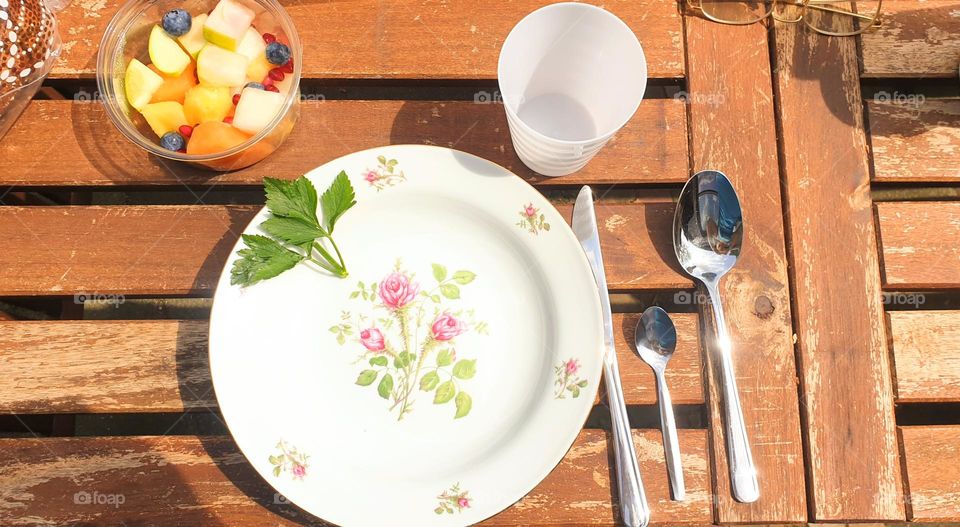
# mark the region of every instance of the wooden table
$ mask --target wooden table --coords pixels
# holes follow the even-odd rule
[[[644,43],[651,79],[647,100],[620,135],[583,172],[556,180],[538,176],[522,166],[512,150],[501,105],[476,103],[482,92],[494,93],[497,51],[511,26],[544,1],[518,0],[487,6],[465,1],[355,0],[336,2],[286,2],[305,43],[303,92],[310,95],[294,133],[276,154],[254,167],[224,175],[168,165],[139,151],[114,130],[94,96],[94,63],[100,37],[117,3],[76,1],[61,16],[66,51],[43,92],[2,141],[0,232],[0,371],[0,428],[0,525],[311,525],[319,522],[276,495],[251,469],[220,422],[206,359],[207,317],[215,280],[238,234],[263,201],[258,186],[263,176],[294,177],[343,153],[385,144],[426,143],[458,148],[501,163],[537,186],[569,217],[572,191],[585,182],[600,188],[600,220],[627,397],[654,523],[675,524],[960,520],[960,162],[960,100],[956,84],[960,48],[960,0],[897,0],[885,2],[885,26],[860,38],[826,38],[798,26],[725,26],[681,14],[676,0],[609,0],[603,5],[630,24]],[[673,201],[688,175],[706,167],[726,172],[740,191],[746,216],[746,251],[724,284],[742,400],[761,484],[761,500],[740,505],[730,498],[715,369],[708,323],[690,280],[676,265],[669,241]],[[565,459],[533,493],[486,523],[540,525],[613,524],[619,519],[611,481],[608,423],[600,406]],[[675,312],[681,342],[668,379],[679,409],[688,501],[669,501],[651,373],[628,351],[637,312],[654,302]]]

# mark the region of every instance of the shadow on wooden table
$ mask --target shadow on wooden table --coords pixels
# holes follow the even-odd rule
[[[279,520],[288,520],[280,524],[312,526],[329,525],[288,501],[257,473],[244,456],[231,436],[199,435],[198,439],[202,448],[220,474],[208,472],[195,477],[184,478],[183,486],[194,487],[198,483],[218,489],[216,494],[205,496],[199,490],[189,497],[194,502],[182,504],[185,512],[196,506],[203,512],[198,513],[199,525],[235,525],[242,518],[252,523],[273,524]],[[209,372],[207,341],[198,342],[196,329],[191,330],[183,323],[177,334],[176,364],[178,385],[185,409],[216,411],[215,394]],[[219,269],[223,267],[227,255],[238,238],[241,230],[249,220],[249,216],[236,212],[231,212],[229,229],[217,243],[203,264],[201,268]],[[218,502],[230,503],[230,507],[221,507]],[[198,289],[207,284],[194,283]],[[216,518],[220,523],[211,522],[211,517]],[[208,331],[202,331],[202,336],[206,337]]]
[[[868,93],[864,97],[859,83],[851,84],[845,75],[825,75],[821,58],[827,56],[856,59],[859,64],[845,67],[845,71],[863,72],[865,64],[864,42],[871,46],[870,57],[873,62],[895,62],[904,60],[900,57],[882,58],[888,55],[916,54],[919,47],[930,46],[923,54],[950,53],[937,47],[927,32],[937,28],[930,27],[931,21],[952,21],[952,12],[956,10],[955,4],[945,3],[928,8],[881,13],[882,25],[856,37],[834,37],[819,34],[800,24],[776,24],[771,32],[780,56],[789,58],[773,65],[775,76],[782,67],[789,70],[780,72],[782,82],[817,83],[826,106],[835,117],[848,125],[856,125],[865,108],[850,106],[869,103],[886,105],[893,110],[914,114],[913,119],[928,111],[938,111],[938,108],[925,108],[926,98],[921,94],[910,93],[915,89],[923,92],[923,86],[914,86],[894,83],[889,87],[876,92],[868,88]],[[897,135],[908,136],[922,134],[928,129],[923,126],[897,128]],[[870,122],[864,122],[869,137]],[[896,42],[898,47],[890,47],[889,42]]]

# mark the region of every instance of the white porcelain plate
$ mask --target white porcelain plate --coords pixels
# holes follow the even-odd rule
[[[251,464],[282,496],[316,516],[339,525],[455,526],[473,524],[504,509],[527,494],[559,463],[579,433],[594,400],[601,372],[602,336],[599,303],[591,271],[579,245],[563,218],[538,192],[504,168],[466,153],[429,146],[392,146],[355,153],[330,162],[307,174],[321,194],[341,170],[346,172],[357,192],[357,204],[338,221],[334,235],[350,273],[345,280],[303,263],[277,277],[246,288],[230,285],[231,256],[217,286],[210,327],[210,368],[219,404],[233,437]],[[269,213],[263,209],[244,232],[256,234]]]

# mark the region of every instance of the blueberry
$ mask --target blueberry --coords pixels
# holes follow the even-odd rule
[[[290,59],[291,52],[288,46],[278,42],[272,42],[267,45],[265,51],[267,60],[272,64],[280,66],[285,65]]]
[[[260,90],[264,90],[265,86],[261,83],[257,82],[250,82],[245,85],[244,84],[244,88],[252,88]]]
[[[172,36],[177,37],[184,35],[191,29],[192,23],[191,15],[186,11],[182,9],[174,9],[164,14],[162,18],[162,26],[165,31]]]
[[[186,143],[182,135],[176,132],[167,132],[161,137],[160,144],[163,148],[174,151],[178,151],[185,148]]]

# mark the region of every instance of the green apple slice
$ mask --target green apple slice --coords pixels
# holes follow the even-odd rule
[[[208,17],[209,16],[205,13],[193,18],[190,31],[178,38],[180,45],[195,59],[203,47],[206,43],[203,33],[203,27]]]
[[[235,51],[255,18],[255,13],[247,7],[233,0],[220,0],[208,17],[203,25],[203,34],[207,41],[231,51]]]
[[[251,88],[245,88],[242,92],[233,119],[233,126],[240,130],[251,134],[255,134],[266,128],[283,107],[285,100],[284,94]]]
[[[124,89],[129,105],[139,111],[149,103],[154,94],[164,83],[164,79],[158,74],[136,59],[132,59],[126,69],[124,77]]]
[[[200,51],[197,61],[197,72],[199,80],[202,84],[206,84],[214,86],[230,87],[244,84],[246,79],[246,73],[248,62],[247,58],[239,54],[214,45],[207,45]]]
[[[192,61],[191,57],[184,51],[176,41],[172,38],[158,25],[154,25],[151,32],[148,43],[148,53],[152,62],[157,69],[163,73],[172,76],[179,76]]]

